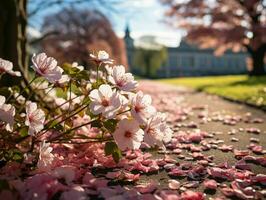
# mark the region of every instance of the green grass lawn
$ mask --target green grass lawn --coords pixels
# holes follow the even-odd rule
[[[206,77],[184,78],[180,78],[162,79],[158,80],[165,83],[177,85],[181,85],[193,88],[197,90],[202,91],[209,93],[218,95],[230,99],[239,101],[258,106],[266,110],[266,76],[258,77],[249,77],[246,75],[233,75],[231,76],[220,76]]]

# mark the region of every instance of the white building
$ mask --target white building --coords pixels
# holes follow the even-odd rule
[[[246,64],[246,60],[249,55],[245,52],[241,52],[235,53],[231,51],[226,51],[223,55],[218,57],[214,55],[213,49],[200,49],[195,46],[189,44],[182,40],[179,47],[175,48],[168,48],[168,58],[166,64],[161,67],[158,71],[157,75],[160,77],[166,77],[189,76],[196,76],[215,75],[238,74],[246,73],[247,69]]]
[[[168,54],[168,58],[165,64],[161,66],[157,73],[157,78],[171,77],[194,76],[220,75],[241,74],[247,73],[247,69],[246,62],[248,55],[246,52],[241,52],[235,53],[231,51],[226,51],[223,55],[218,57],[214,55],[214,49],[199,49],[197,46],[191,45],[182,40],[179,46],[174,48],[171,47],[167,48]],[[134,57],[134,40],[131,38],[129,29],[127,25],[124,40],[126,45],[127,53],[129,68],[134,69],[133,63]]]

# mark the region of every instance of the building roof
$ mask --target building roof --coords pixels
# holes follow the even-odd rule
[[[182,39],[179,46],[177,47],[168,47],[168,52],[189,52],[206,53],[214,53],[214,49],[212,48],[206,48],[204,49],[200,48],[196,45],[191,44],[186,41],[183,39]],[[227,54],[232,54],[230,53],[239,54],[246,54],[246,52],[244,51],[236,52],[238,53],[231,51],[233,50],[228,50],[224,53]]]

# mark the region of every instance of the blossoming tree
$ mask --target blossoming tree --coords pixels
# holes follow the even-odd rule
[[[184,28],[187,32],[187,38],[191,41],[196,43],[205,48],[210,47],[215,48],[218,55],[229,49],[233,49],[233,51],[238,51],[241,49],[245,49],[250,54],[252,61],[252,68],[250,72],[251,75],[262,75],[266,73],[264,67],[265,63],[264,58],[266,50],[266,30],[265,26],[266,22],[265,2],[262,0],[224,0],[214,1],[202,0],[196,1],[192,0],[181,2],[173,0],[160,0],[169,8],[166,13],[166,16],[169,17],[167,21],[172,25],[180,28]]]

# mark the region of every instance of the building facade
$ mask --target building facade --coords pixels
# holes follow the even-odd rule
[[[249,55],[245,52],[241,52],[235,53],[231,51],[226,51],[223,55],[218,57],[214,55],[214,49],[199,49],[197,46],[189,44],[183,40],[182,40],[179,46],[174,48],[171,47],[167,48],[168,55],[167,61],[158,69],[157,74],[157,78],[177,77],[190,76],[198,76],[219,75],[242,74],[247,73],[247,66],[246,61]],[[134,40],[131,38],[128,26],[126,27],[124,41],[125,39],[129,69],[134,69],[133,63],[134,55]]]
[[[200,49],[195,46],[189,44],[182,40],[179,47],[175,48],[168,48],[168,58],[166,63],[159,69],[157,73],[158,77],[171,77],[194,76],[221,75],[240,74],[247,73],[247,69],[246,62],[248,55],[246,52],[241,52],[235,53],[231,51],[227,51],[221,56],[214,56],[214,49]]]

